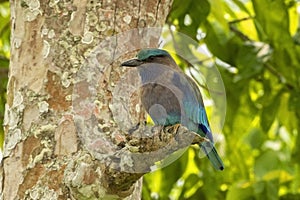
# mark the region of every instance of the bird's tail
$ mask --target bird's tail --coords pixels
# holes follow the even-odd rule
[[[200,146],[202,150],[207,156],[214,168],[218,170],[222,170],[224,169],[224,165],[221,158],[220,157],[217,152],[217,151],[214,146],[213,143],[209,142],[204,142],[200,144]]]

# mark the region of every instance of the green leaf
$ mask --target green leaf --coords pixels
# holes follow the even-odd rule
[[[261,119],[261,126],[264,132],[267,133],[274,121],[277,115],[277,114],[280,104],[281,99],[282,91],[280,91],[274,96],[273,97],[270,101],[270,103],[262,108]]]
[[[262,72],[263,67],[263,63],[262,58],[259,58],[258,55],[259,49],[257,48],[252,44],[248,44],[246,43],[238,49],[238,52],[236,56],[235,62],[235,66],[238,68],[239,72],[237,76],[235,78],[236,82],[242,79],[246,79],[254,76]]]
[[[233,0],[233,1],[240,9],[248,14],[249,14],[250,17],[251,14],[250,12],[245,5],[245,3],[240,1],[241,0]]]
[[[260,199],[277,200],[278,198],[278,189],[279,183],[278,185],[278,180],[274,180],[270,181],[262,181],[258,182],[253,185],[254,191],[254,192],[256,199]]]
[[[209,17],[209,21],[213,23],[216,22],[218,22],[221,28],[227,33],[229,32],[229,28],[226,18],[225,20],[226,11],[225,13],[226,7],[225,9],[226,5],[225,3],[224,5],[224,1],[220,0],[209,0],[209,2],[211,6],[211,11]]]
[[[253,196],[254,195],[252,186],[250,182],[240,182],[233,184],[229,189],[229,190],[226,196],[226,200],[247,200],[254,199]]]
[[[204,39],[205,42],[210,51],[217,57],[223,61],[229,64],[234,65],[236,57],[236,53],[239,49],[242,44],[239,38],[237,38],[234,34],[230,33],[231,34],[228,33],[224,30],[219,22],[214,22],[210,23],[208,21],[205,25],[206,32],[206,36]]]
[[[257,28],[258,34],[263,41],[270,42],[275,45],[278,44],[283,44],[287,42],[292,40],[289,33],[289,18],[287,8],[283,0],[252,0],[253,5],[255,13],[255,22],[256,26],[261,28]]]
[[[147,188],[144,192],[145,195],[148,195],[154,192],[158,194],[159,195],[159,199],[168,199],[168,197],[171,191],[175,185],[177,181],[182,176],[184,171],[186,170],[188,155],[188,151],[186,151],[182,156],[182,157],[171,164],[163,168],[151,173],[144,176],[144,184]]]
[[[281,183],[284,183],[292,181],[294,178],[291,174],[284,170],[275,170],[271,171],[264,175],[263,180],[268,181],[272,181],[276,179],[277,180]]]
[[[199,186],[198,184],[201,179],[197,174],[191,174],[185,179],[185,183],[182,190],[181,195],[179,198],[180,199],[186,199],[188,197],[193,196],[194,193],[198,190]]]
[[[279,158],[278,157],[278,153],[274,151],[268,150],[259,156],[256,160],[254,168],[254,173],[255,171],[256,176],[261,177],[261,178],[270,171],[278,169],[280,162]]]
[[[245,143],[248,143],[251,147],[253,149],[260,149],[262,145],[266,138],[266,134],[262,134],[264,133],[260,130],[262,129],[256,128],[254,128],[249,131],[249,132],[246,136],[244,140],[245,140]]]
[[[142,189],[142,194],[143,200],[152,200],[151,195],[151,189],[149,188],[149,184],[146,184],[144,181]]]
[[[277,115],[279,121],[281,125],[285,127],[289,133],[292,133],[297,127],[297,121],[298,121],[295,115],[294,109],[291,108],[289,104],[289,100],[290,96],[288,93],[283,93],[281,96],[281,101]]]
[[[188,0],[183,3],[179,0],[175,0],[173,4],[172,9],[168,18],[169,23],[170,22],[174,22],[177,20],[178,31],[183,33],[187,35],[196,40],[197,31],[201,23],[203,23],[208,15],[210,10],[210,5],[207,0],[203,0],[199,1]],[[190,17],[191,22],[187,24],[185,20],[188,18],[186,17]]]
[[[300,161],[300,156],[299,158],[300,152],[300,147],[299,149],[300,143],[300,136],[299,132],[300,128],[300,124],[299,120],[300,116],[300,93],[296,91],[293,91],[291,94],[289,101],[289,109],[294,111],[297,121],[295,122],[296,124],[295,130],[298,130],[298,133],[296,137],[295,138],[295,144],[293,149],[292,158],[294,162],[299,163]]]
[[[8,68],[9,64],[9,59],[8,59],[5,57],[0,55],[0,69],[3,68]]]
[[[0,42],[0,56],[5,56],[5,57],[9,55],[10,37],[10,17],[9,2],[2,2],[4,3],[0,3]]]

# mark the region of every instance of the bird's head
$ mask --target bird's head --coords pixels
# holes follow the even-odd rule
[[[125,62],[121,64],[121,66],[136,67],[137,67],[145,63],[156,63],[163,64],[169,66],[176,66],[176,64],[172,57],[171,56],[167,51],[160,49],[151,48],[147,49],[143,49],[137,54],[137,58],[126,61]]]

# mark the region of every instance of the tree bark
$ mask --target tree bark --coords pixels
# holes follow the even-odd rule
[[[160,28],[148,31],[147,27],[162,27],[171,6],[172,0],[133,0],[129,1],[107,0],[79,0],[67,1],[51,0],[47,1],[29,0],[22,1],[12,0],[11,5],[12,34],[11,39],[11,55],[5,119],[4,124],[5,132],[4,158],[1,163],[0,172],[0,189],[1,199],[9,200],[20,199],[140,199],[142,183],[141,178],[145,171],[137,171],[121,166],[114,167],[115,162],[111,158],[103,157],[103,151],[113,151],[115,147],[122,148],[127,145],[126,133],[122,133],[114,115],[115,107],[113,103],[115,95],[121,95],[114,92],[126,70],[119,68],[120,61],[132,56],[140,48],[157,46],[160,32]],[[139,108],[139,101],[135,96],[130,102],[135,106],[130,116],[132,122],[127,127],[144,119],[144,114]],[[115,163],[125,162],[122,157]],[[91,130],[89,126],[99,127]],[[138,81],[133,78],[129,82]],[[91,64],[92,59],[98,60]]]

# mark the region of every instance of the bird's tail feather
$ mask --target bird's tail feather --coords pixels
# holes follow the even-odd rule
[[[200,145],[201,148],[207,156],[214,168],[218,170],[222,170],[224,169],[224,165],[221,158],[220,157],[217,152],[215,148],[211,142],[205,142]]]

